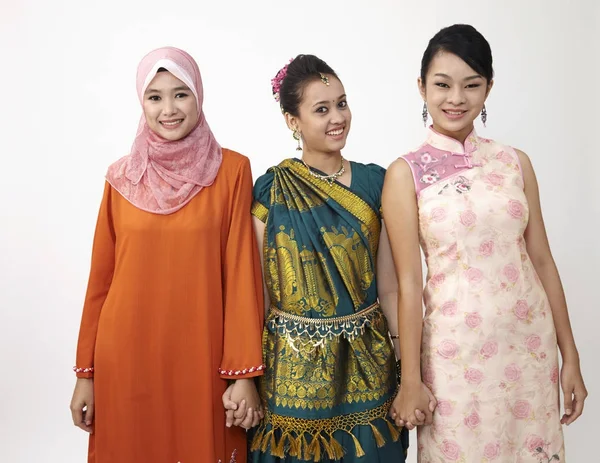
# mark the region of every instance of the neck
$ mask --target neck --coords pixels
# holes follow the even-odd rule
[[[473,131],[474,127],[472,123],[463,129],[459,131],[454,132],[452,131],[448,131],[438,126],[437,126],[434,121],[433,125],[433,129],[440,134],[454,139],[464,145],[464,143],[469,134]]]
[[[314,152],[309,149],[304,149],[303,151],[302,158],[306,164],[325,173],[325,174],[330,175],[340,170],[342,156],[340,151],[324,153],[322,152]]]

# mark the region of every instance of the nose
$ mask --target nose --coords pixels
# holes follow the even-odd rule
[[[344,110],[341,109],[337,107],[335,107],[335,109],[330,112],[331,118],[331,123],[334,124],[340,124],[346,121],[347,113],[348,112],[344,113]]]
[[[177,111],[176,107],[173,100],[170,98],[167,98],[163,99],[163,106],[162,111],[163,115],[168,116],[170,116],[176,113]]]
[[[460,86],[454,86],[448,94],[448,98],[447,99],[449,103],[453,105],[458,106],[464,103],[465,103],[465,95],[462,87]]]

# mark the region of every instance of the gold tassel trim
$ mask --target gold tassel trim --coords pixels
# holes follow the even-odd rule
[[[386,418],[392,399],[391,397],[387,402],[374,409],[336,417],[328,419],[315,420],[283,416],[267,412],[264,421],[252,440],[251,451],[259,450],[266,454],[270,446],[270,454],[276,458],[295,457],[301,461],[311,461],[318,462],[326,456],[331,460],[338,460],[344,457],[347,451],[334,436],[335,431],[343,431],[350,435],[353,441],[357,458],[366,455],[358,439],[351,431],[357,426],[370,426],[376,445],[380,448],[386,445],[386,439],[374,422],[381,420],[386,423],[392,440],[396,443],[400,437],[400,431]],[[281,438],[275,436],[281,432]],[[269,425],[272,429],[267,431]]]
[[[375,440],[378,447],[380,448],[384,446],[385,444],[385,440],[383,436],[377,428],[371,423],[369,423],[370,426],[374,435]]]
[[[264,436],[265,431],[265,427],[261,426],[259,430],[252,439],[251,446],[250,450],[253,452],[258,450],[261,449],[262,440]]]
[[[400,434],[395,425],[386,419],[386,423],[388,427],[390,433],[394,442],[397,442],[400,437]]]
[[[359,457],[365,456],[365,453],[356,436],[350,432],[347,433],[352,437],[355,447],[356,456]]]
[[[334,435],[330,435],[330,446],[332,450],[334,457],[333,459],[340,460],[345,454],[344,448],[341,445],[333,436]]]

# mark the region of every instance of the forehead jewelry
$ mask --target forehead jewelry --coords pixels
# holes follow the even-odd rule
[[[329,81],[328,77],[321,73],[319,73],[320,75],[321,80],[325,85],[329,86]]]

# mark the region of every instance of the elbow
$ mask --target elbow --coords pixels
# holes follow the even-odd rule
[[[533,252],[529,252],[529,257],[537,273],[539,273],[545,269],[555,267],[555,263],[553,258],[549,250],[546,252],[539,253]]]

